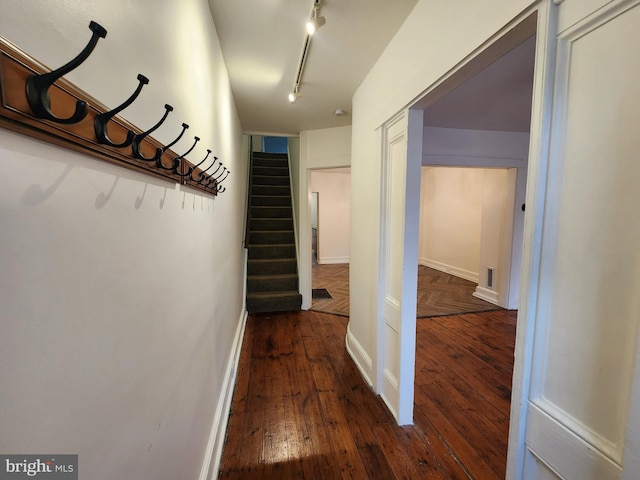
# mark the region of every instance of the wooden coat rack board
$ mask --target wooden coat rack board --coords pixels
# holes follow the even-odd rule
[[[166,104],[164,114],[158,123],[144,132],[115,114],[133,102],[148,80],[142,75],[138,76],[139,85],[133,95],[118,108],[111,110],[63,78],[56,78],[46,90],[36,91],[34,84],[41,79],[47,81],[46,74],[68,73],[88,57],[98,40],[106,36],[106,30],[96,23],[91,21],[92,38],[81,54],[69,63],[53,72],[0,36],[0,126],[58,145],[66,147],[118,165],[190,187],[214,196],[226,189],[220,185],[230,173],[209,150],[203,160],[194,164],[185,158],[194,148],[200,139],[195,137],[191,147],[184,155],[178,155],[169,148],[178,141],[189,127],[184,122],[176,132],[177,138],[168,145],[163,145],[149,135],[164,122],[173,108]],[[38,108],[37,101],[42,102]]]

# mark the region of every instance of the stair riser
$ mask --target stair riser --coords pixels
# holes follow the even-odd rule
[[[248,275],[265,275],[288,274],[296,274],[297,272],[296,264],[295,260],[276,260],[269,262],[253,262],[249,259],[247,267],[247,271]]]
[[[247,309],[249,313],[273,312],[280,311],[299,311],[301,308],[301,297],[298,293],[287,298],[269,299],[263,299],[261,298],[257,299],[247,296]]]
[[[251,207],[251,214],[252,218],[292,218],[292,211],[291,207]]]
[[[255,231],[250,233],[249,240],[249,245],[272,244],[293,244],[295,241],[295,237],[293,231],[271,231],[263,232]]]
[[[257,245],[255,246],[249,246],[248,259],[284,259],[295,258],[295,245]]]
[[[281,177],[283,176],[288,178],[289,172],[288,168],[268,166],[254,166],[253,171],[252,170],[253,175],[264,176],[276,176]]]
[[[289,185],[285,186],[272,186],[256,185],[252,185],[252,195],[264,195],[271,196],[269,195],[280,196],[290,196],[290,189]]]
[[[251,206],[291,206],[291,200],[290,196],[263,196],[253,195],[251,199]]]
[[[288,186],[289,186],[289,176],[272,176],[252,175],[252,185],[256,186],[263,185]]]
[[[251,232],[269,231],[278,230],[293,230],[293,221],[291,218],[271,219],[255,218],[251,218],[250,224]]]
[[[253,163],[253,167],[275,167],[288,168],[288,161],[285,159],[262,159],[254,158]]]
[[[298,281],[296,276],[286,277],[281,279],[270,277],[265,279],[259,278],[248,278],[247,283],[247,289],[248,293],[266,292],[285,291],[298,291]]]

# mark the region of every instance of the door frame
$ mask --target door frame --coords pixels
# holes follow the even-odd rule
[[[541,253],[542,221],[547,181],[546,175],[548,167],[551,123],[550,115],[553,96],[553,81],[555,74],[555,38],[557,19],[557,3],[553,0],[542,0],[524,11],[420,95],[408,108],[424,109],[477,73],[530,36],[536,33],[536,49],[527,180],[526,208],[524,222],[522,262],[520,285],[520,302],[517,323],[515,358],[512,391],[510,427],[506,479],[522,478],[524,472],[525,446],[525,430],[527,415],[526,401],[529,395],[529,382],[531,375],[533,344]],[[381,359],[384,347],[383,322],[383,300],[380,294],[378,306],[377,341],[377,359]],[[384,361],[374,361],[376,385],[381,386],[384,373]],[[403,319],[402,329],[414,328],[414,340],[412,345],[402,345],[415,353],[415,319]],[[415,373],[415,361],[408,367],[412,378]],[[383,268],[383,248],[381,244],[379,265]],[[381,222],[381,239],[385,237],[385,223]],[[386,144],[382,141],[382,154],[384,159]],[[385,197],[383,176],[382,202]],[[400,378],[410,373],[400,371]],[[403,289],[416,287],[403,284]]]

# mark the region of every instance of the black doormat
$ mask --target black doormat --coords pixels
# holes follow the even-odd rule
[[[322,288],[320,289],[312,289],[312,299],[331,299],[333,298],[326,288]]]

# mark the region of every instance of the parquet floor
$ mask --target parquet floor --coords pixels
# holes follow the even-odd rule
[[[424,266],[418,266],[417,318],[495,310],[499,308],[495,305],[477,298],[472,295],[477,285],[470,281]],[[312,270],[312,282],[313,288],[326,288],[332,295],[333,299],[318,299],[312,301],[312,310],[347,316],[349,315],[349,264],[314,264]]]
[[[421,319],[417,326],[417,341],[414,426],[398,427],[379,397],[373,395],[345,350],[346,318],[312,311],[295,313],[251,315],[247,324],[220,471],[219,479],[316,479],[320,480],[347,479],[467,479],[490,480],[504,478],[506,466],[506,451],[515,328],[515,311],[501,311]]]

